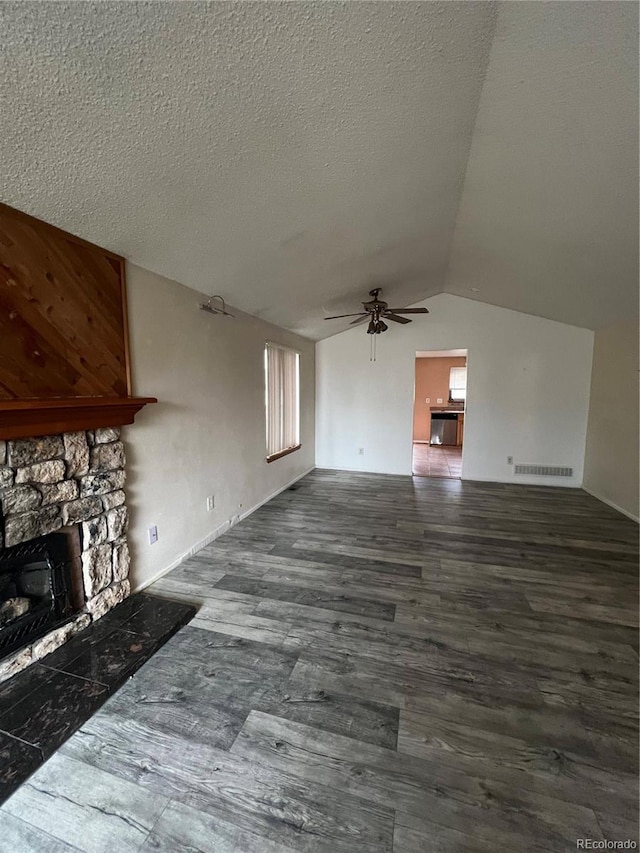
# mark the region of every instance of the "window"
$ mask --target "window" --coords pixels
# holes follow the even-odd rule
[[[300,448],[299,385],[299,353],[268,342],[265,347],[266,428],[266,459],[270,462]]]
[[[466,401],[466,395],[467,367],[454,367],[450,369],[450,377],[449,381],[450,393],[449,397],[450,401]]]

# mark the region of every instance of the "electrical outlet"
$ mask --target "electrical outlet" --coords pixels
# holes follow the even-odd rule
[[[507,459],[507,464],[512,465],[513,463],[513,456],[508,456]]]
[[[427,403],[425,404],[430,404],[431,400],[431,398],[427,397],[425,401]]]
[[[215,504],[213,495],[211,495],[207,497],[206,502],[206,507],[208,512],[211,512],[214,508]]]
[[[360,455],[364,455],[364,449],[365,448],[361,447],[358,452],[359,454]]]
[[[437,398],[437,404],[442,404],[443,402],[443,398]]]
[[[150,546],[151,545],[158,541],[158,533],[157,526],[154,525],[148,529],[148,537]]]

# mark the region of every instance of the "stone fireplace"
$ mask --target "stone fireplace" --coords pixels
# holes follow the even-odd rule
[[[125,479],[125,454],[118,427],[0,441],[0,682],[52,651],[127,597],[130,591],[128,576],[130,560],[126,536],[128,519],[123,488]]]

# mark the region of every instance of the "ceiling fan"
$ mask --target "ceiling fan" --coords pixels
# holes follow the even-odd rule
[[[415,308],[393,309],[388,307],[388,303],[378,298],[382,292],[382,288],[376,288],[368,292],[372,299],[363,303],[364,311],[352,314],[338,315],[324,318],[328,320],[350,317],[358,317],[349,324],[355,325],[369,321],[367,330],[367,334],[380,334],[390,327],[383,321],[386,319],[403,324],[411,323],[411,319],[399,315],[406,314],[426,314],[430,312],[425,307]]]

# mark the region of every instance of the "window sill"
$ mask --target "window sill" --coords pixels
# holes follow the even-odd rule
[[[291,447],[279,452],[266,457],[266,462],[270,463],[274,461],[301,449],[301,444]]]

